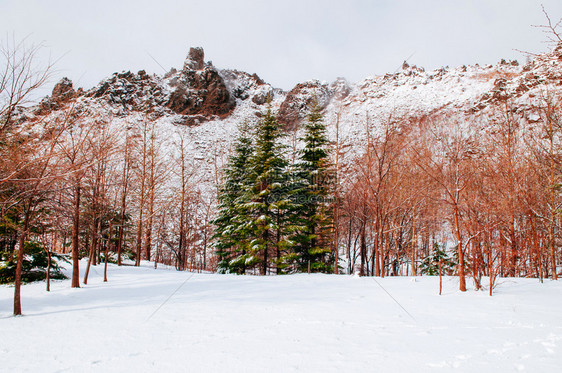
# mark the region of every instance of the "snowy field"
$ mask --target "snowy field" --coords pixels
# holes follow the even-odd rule
[[[543,284],[533,279],[501,279],[493,298],[484,291],[459,293],[456,278],[445,278],[443,296],[437,296],[438,279],[430,277],[373,279],[348,276],[306,275],[261,277],[187,273],[166,269],[153,270],[148,263],[142,268],[110,266],[108,283],[102,283],[103,266],[93,268],[90,284],[79,289],[71,289],[69,281],[55,281],[50,293],[44,292],[45,283],[26,284],[22,289],[24,317],[11,317],[13,287],[0,285],[0,372],[207,372],[224,371],[247,372],[295,371],[312,372],[340,371],[351,372],[558,372],[562,364],[562,282],[547,281]]]

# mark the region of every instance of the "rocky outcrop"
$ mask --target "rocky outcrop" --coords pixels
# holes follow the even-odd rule
[[[274,95],[274,90],[272,86],[266,83],[256,74],[248,74],[248,73],[236,70],[223,70],[221,73],[229,90],[235,99],[243,100],[251,99],[252,102],[257,105],[262,105],[272,100]]]
[[[191,47],[187,57],[184,63],[184,70],[188,71],[189,70],[201,70],[205,67],[204,58],[204,52],[203,48],[199,47]]]
[[[333,91],[327,83],[314,80],[297,84],[287,95],[279,110],[278,117],[278,121],[289,130],[293,129],[303,121],[313,108],[321,110],[327,107],[333,95]]]
[[[163,93],[162,87],[159,86],[156,80],[146,74],[143,69],[136,74],[129,71],[120,73],[115,73],[109,78],[103,81],[97,86],[86,92],[85,97],[102,98],[115,108],[115,114],[126,115],[132,111],[153,112],[155,107],[162,105],[166,99]]]
[[[185,124],[190,125],[198,124],[206,120],[218,118],[223,118],[229,115],[235,106],[235,102],[226,86],[225,82],[215,67],[210,64],[204,64],[204,52],[202,48],[191,48],[182,71],[171,77],[170,84],[173,88],[166,106],[174,112],[185,116]]]
[[[188,125],[195,125],[211,119],[223,118],[229,115],[235,106],[235,102],[216,68],[209,63],[205,64],[204,59],[204,52],[202,48],[191,48],[181,71],[173,69],[162,78],[148,75],[143,69],[136,74],[129,71],[120,73],[115,73],[87,92],[85,96],[104,100],[112,106],[114,115],[125,116],[134,111],[151,113],[156,116],[180,114],[184,118],[178,121]],[[64,85],[59,88],[64,93]]]
[[[59,103],[63,103],[67,102],[75,97],[76,97],[76,93],[73,87],[73,84],[71,80],[65,77],[64,77],[53,88],[51,97],[52,101]]]
[[[508,100],[516,100],[523,97],[534,98],[536,94],[535,92],[548,85],[562,87],[562,70],[560,64],[562,53],[562,42],[553,52],[535,56],[535,59],[519,69],[519,65],[517,61],[506,61],[502,59],[498,65],[494,68],[495,74],[499,76],[493,80],[493,86],[488,92],[484,93],[472,108],[467,111],[470,113],[474,113],[495,105],[498,105]],[[531,105],[528,103],[518,105],[521,107]]]
[[[349,84],[345,78],[340,77],[330,84],[329,88],[332,95],[332,99],[339,100],[344,100],[351,92],[351,88]]]
[[[72,81],[64,76],[54,87],[51,96],[45,97],[40,103],[35,111],[36,115],[42,115],[54,110],[59,110],[67,103],[78,96],[78,93],[74,90]]]
[[[253,121],[269,106],[278,116],[279,121],[288,131],[299,127],[313,108],[321,109],[327,122],[333,122],[337,116],[354,123],[360,118],[368,118],[375,122],[388,117],[417,117],[442,111],[446,108],[472,115],[481,115],[508,100],[517,100],[519,107],[531,105],[531,101],[539,99],[545,90],[562,90],[562,43],[552,52],[536,56],[524,66],[519,66],[517,62],[504,60],[495,65],[467,65],[456,68],[442,68],[430,71],[405,63],[400,71],[389,74],[370,77],[352,85],[340,77],[330,84],[315,80],[297,84],[289,93],[274,88],[256,75],[234,70],[219,70],[207,61],[202,48],[191,48],[181,69],[172,69],[163,76],[149,75],[144,71],[115,73],[88,91],[75,90],[71,81],[65,77],[54,88],[52,94],[26,113],[45,115],[72,105],[77,112],[88,113],[88,108],[109,112],[115,117],[126,117],[136,112],[149,114],[153,118],[167,117],[174,125],[196,126],[207,121],[225,119],[234,113],[232,122]]]

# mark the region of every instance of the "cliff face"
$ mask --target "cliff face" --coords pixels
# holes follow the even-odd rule
[[[442,110],[455,110],[470,115],[475,115],[485,109],[507,99],[531,99],[548,87],[559,87],[562,83],[562,45],[550,53],[537,56],[524,67],[513,61],[502,61],[493,66],[464,66],[456,68],[443,68],[431,71],[404,63],[402,70],[396,73],[367,78],[352,85],[342,78],[330,83],[313,80],[300,83],[288,92],[273,88],[257,76],[235,70],[218,70],[210,63],[204,62],[204,51],[200,48],[191,48],[181,70],[173,69],[163,76],[149,75],[143,71],[115,73],[87,91],[75,90],[71,81],[64,78],[54,88],[51,96],[44,99],[34,110],[35,115],[42,116],[61,110],[70,103],[80,106],[92,106],[103,103],[115,116],[126,117],[136,112],[146,113],[155,118],[168,117],[173,123],[194,126],[211,121],[219,123],[232,117],[236,110],[241,110],[252,119],[257,112],[265,110],[268,104],[277,112],[279,121],[289,130],[295,130],[314,106],[328,115],[337,111],[344,122],[349,122],[362,112],[368,115],[375,126],[378,118],[392,113],[396,117],[425,115]]]
[[[236,105],[235,100],[218,70],[210,64],[204,62],[204,51],[200,48],[191,48],[183,67],[180,71],[173,69],[163,77],[147,74],[142,70],[135,74],[130,72],[115,73],[88,91],[74,91],[71,80],[64,78],[55,86],[51,97],[47,97],[41,102],[38,114],[44,115],[51,111],[61,109],[63,104],[73,102],[82,106],[97,103],[105,103],[110,106],[113,114],[123,117],[127,116],[134,112],[142,112],[149,113],[156,117],[169,116],[180,116],[174,120],[187,125],[196,125],[205,121],[222,119],[228,116]]]
[[[61,116],[70,106],[83,119],[96,116],[111,117],[112,126],[132,126],[147,118],[156,123],[164,142],[173,142],[174,137],[181,133],[190,139],[189,152],[204,180],[211,184],[212,175],[228,153],[231,142],[237,133],[237,126],[244,122],[253,124],[268,107],[277,114],[280,122],[288,132],[298,131],[302,122],[314,106],[323,112],[329,135],[335,138],[335,124],[337,120],[340,141],[353,147],[364,141],[366,128],[376,133],[379,124],[390,119],[396,120],[423,117],[428,115],[453,112],[466,118],[467,124],[510,99],[518,110],[531,123],[535,120],[530,108],[545,92],[562,91],[562,45],[552,52],[537,56],[523,67],[514,61],[502,61],[495,65],[447,67],[431,71],[404,63],[401,71],[391,74],[370,77],[352,84],[341,78],[331,83],[312,80],[298,84],[289,93],[275,88],[255,75],[235,70],[219,70],[205,60],[202,48],[191,48],[181,70],[173,69],[163,76],[149,75],[143,71],[116,73],[89,90],[75,89],[71,81],[64,79],[55,86],[51,96],[46,98],[37,106],[21,111],[22,121]]]

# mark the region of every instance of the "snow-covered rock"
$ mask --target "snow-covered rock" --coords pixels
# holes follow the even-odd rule
[[[453,68],[446,67],[430,71],[406,64],[397,72],[379,76],[373,76],[355,83],[349,83],[341,78],[333,82],[308,81],[296,85],[289,93],[275,88],[254,74],[233,70],[218,70],[210,63],[204,63],[204,51],[200,48],[192,48],[181,70],[173,69],[163,76],[149,75],[143,71],[115,73],[87,91],[75,90],[70,81],[64,79],[53,89],[53,94],[36,107],[19,111],[20,121],[61,116],[69,106],[81,116],[111,116],[113,126],[126,126],[149,118],[155,121],[166,141],[173,143],[175,136],[183,132],[190,140],[190,153],[203,184],[207,183],[209,190],[216,179],[216,168],[222,164],[236,135],[238,124],[256,122],[264,111],[271,108],[286,129],[298,131],[303,120],[315,104],[323,111],[329,134],[335,140],[337,121],[339,141],[358,152],[366,138],[366,130],[375,133],[382,123],[389,120],[402,120],[405,124],[414,119],[442,113],[452,112],[465,117],[468,126],[507,100],[511,100],[531,123],[540,120],[530,109],[548,92],[562,91],[562,49],[560,45],[555,51],[536,56],[524,67],[513,61],[502,61],[495,65],[472,65]]]

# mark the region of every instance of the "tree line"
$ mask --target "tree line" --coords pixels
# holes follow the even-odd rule
[[[466,290],[466,275],[472,278],[476,289],[482,288],[482,276],[490,277],[490,294],[497,276],[549,278],[557,279],[560,260],[560,153],[562,100],[559,93],[546,91],[524,110],[507,97],[485,114],[470,117],[454,112],[399,120],[387,119],[376,131],[366,130],[367,140],[362,153],[354,156],[343,173],[345,180],[340,184],[342,199],[339,205],[339,246],[346,252],[348,272],[358,269],[359,274],[377,276],[400,275],[418,275],[422,271],[433,274],[440,262],[447,273],[459,276],[459,289]]]
[[[389,118],[374,125],[367,116],[355,125],[365,125],[365,138],[353,145],[340,142],[336,123],[336,138],[317,137],[317,131],[324,133],[321,114],[313,112],[304,126],[301,150],[294,150],[284,156],[279,133],[265,134],[265,128],[275,128],[275,119],[269,112],[253,134],[243,129],[225,170],[215,234],[219,271],[239,273],[283,273],[319,271],[331,273],[342,271],[367,276],[387,276],[433,274],[458,275],[460,291],[467,289],[466,276],[471,277],[477,290],[483,288],[482,277],[489,277],[488,289],[491,294],[497,277],[529,277],[557,279],[560,260],[560,152],[562,129],[562,101],[560,93],[546,89],[531,102],[517,102],[507,96],[479,116],[450,111],[430,116]],[[265,148],[277,155],[268,159]]]
[[[364,137],[347,142],[339,139],[339,117],[327,124],[319,111],[313,110],[292,142],[270,109],[255,123],[242,124],[225,166],[211,159],[217,191],[215,198],[208,193],[208,183],[189,151],[193,139],[180,127],[171,139],[149,113],[138,113],[114,126],[109,106],[103,110],[70,104],[54,114],[29,120],[21,107],[49,76],[49,69],[37,72],[31,62],[38,49],[16,44],[2,47],[8,65],[0,77],[0,251],[2,265],[12,268],[15,286],[14,313],[21,314],[20,288],[28,254],[44,251],[47,258],[58,252],[67,256],[73,267],[71,287],[80,287],[79,259],[88,259],[81,282],[87,283],[91,265],[112,263],[140,265],[142,259],[174,266],[179,270],[203,270],[244,274],[282,274],[302,272],[355,273],[365,276],[444,274],[459,276],[459,290],[466,290],[466,276],[471,278],[476,289],[483,288],[482,277],[490,277],[490,293],[497,276],[518,276],[557,279],[560,260],[560,194],[562,101],[559,91],[545,89],[530,102],[518,102],[506,96],[478,116],[451,111],[427,116],[391,117],[374,122],[367,116],[351,125],[364,127]],[[335,129],[335,138],[328,139],[325,125]]]

